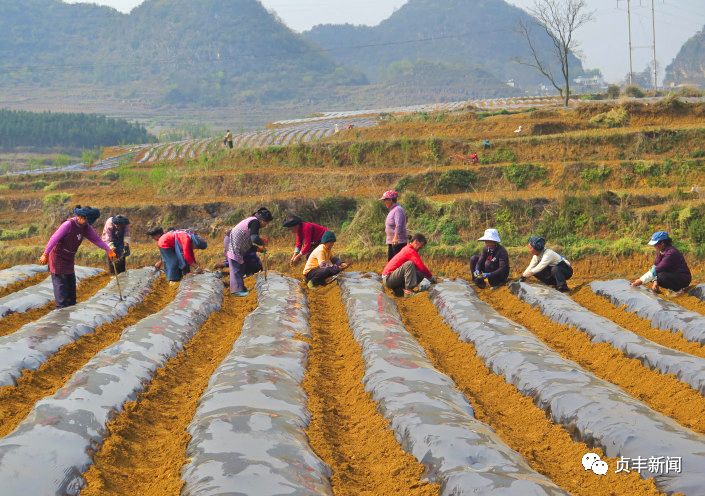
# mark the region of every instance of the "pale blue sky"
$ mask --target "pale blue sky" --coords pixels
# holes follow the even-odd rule
[[[626,0],[586,0],[590,7],[595,13],[595,21],[583,28],[579,33],[586,67],[599,67],[609,81],[619,81],[628,71],[627,26]],[[276,12],[283,21],[294,30],[301,31],[322,23],[345,23],[373,25],[388,17],[396,9],[404,4],[407,0],[260,0],[267,8]],[[662,68],[668,65],[677,53],[683,42],[705,26],[705,0],[655,0],[657,17],[657,57]],[[641,71],[651,60],[651,21],[651,0],[632,0],[633,16],[632,22],[633,36],[635,71]],[[143,0],[94,0],[90,2],[114,7],[127,13]],[[533,0],[507,0],[515,5],[526,7],[533,5]]]

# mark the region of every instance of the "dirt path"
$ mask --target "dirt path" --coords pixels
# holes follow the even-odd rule
[[[376,404],[365,390],[362,382],[365,369],[361,349],[355,340],[350,329],[338,286],[334,285],[307,292],[311,311],[310,324],[312,337],[308,369],[303,385],[309,400],[308,407],[313,416],[307,432],[312,448],[334,471],[331,479],[334,495],[437,495],[439,487],[422,481],[424,467],[400,447],[386,419],[377,411]]]
[[[101,326],[93,333],[85,335],[60,350],[35,371],[27,371],[19,378],[17,386],[0,387],[0,437],[7,435],[25,418],[37,401],[46,396],[53,395],[71,376],[91,359],[96,353],[117,341],[125,328],[160,310],[174,299],[177,287],[168,285],[165,280],[160,278],[154,285],[151,292],[142,303],[133,307],[125,317],[112,323]]]
[[[666,375],[648,368],[635,359],[629,358],[607,343],[592,343],[587,334],[565,325],[558,324],[543,315],[540,311],[523,302],[510,293],[505,287],[495,291],[478,291],[479,296],[507,318],[527,328],[545,343],[566,358],[574,361],[597,376],[622,388],[632,396],[645,403],[653,409],[674,419],[682,425],[701,433],[705,433],[705,398],[690,386],[680,381],[673,375]]]
[[[0,337],[14,333],[26,324],[36,321],[50,312],[55,309],[55,302],[53,301],[42,307],[22,313],[16,313],[8,315],[0,320]],[[77,302],[82,302],[87,300],[96,294],[101,289],[107,285],[111,277],[107,274],[102,274],[84,280],[78,283],[77,290]]]
[[[80,494],[94,496],[135,494],[141,496],[179,496],[182,485],[180,471],[186,460],[186,450],[190,437],[186,430],[193,417],[200,398],[216,368],[228,354],[241,331],[244,319],[257,305],[257,295],[253,291],[247,298],[237,299],[226,295],[222,310],[213,314],[179,354],[167,362],[166,366],[158,371],[150,384],[135,402],[128,403],[123,411],[108,427],[110,434],[94,458],[94,463],[85,474],[88,485]]]
[[[0,289],[0,299],[8,295],[34,285],[38,284],[43,281],[50,276],[47,272],[36,274],[22,281],[9,285],[2,289]]]
[[[649,321],[623,309],[618,308],[605,298],[597,295],[588,287],[584,287],[571,295],[575,301],[592,312],[607,318],[628,330],[645,338],[669,348],[700,357],[705,358],[705,345],[689,341],[684,338],[681,332],[673,332],[660,330],[653,327]],[[683,304],[683,300],[677,299],[676,303]]]
[[[574,441],[566,430],[550,421],[542,410],[501,377],[492,373],[477,355],[474,346],[460,341],[457,336],[444,322],[426,295],[419,295],[411,299],[397,299],[398,306],[406,327],[422,345],[435,367],[450,376],[470,401],[479,420],[491,426],[507,445],[521,454],[533,469],[545,475],[571,494],[582,496],[602,496],[627,494],[635,496],[660,494],[653,482],[640,479],[637,474],[616,474],[612,471],[600,478],[584,470],[580,462],[584,454],[591,451],[603,455],[598,448],[590,448],[582,442]],[[616,466],[616,460],[602,456],[612,466]]]

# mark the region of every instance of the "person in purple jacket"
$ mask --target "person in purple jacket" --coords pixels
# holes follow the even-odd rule
[[[388,262],[405,247],[408,241],[407,220],[404,209],[397,203],[398,199],[398,194],[395,190],[390,190],[385,192],[380,199],[389,210],[385,223],[386,242],[388,247]]]
[[[648,244],[654,247],[657,253],[654,265],[651,269],[638,279],[634,280],[631,284],[634,288],[646,284],[652,283],[651,289],[655,292],[659,292],[659,288],[665,288],[675,292],[681,292],[690,285],[692,278],[690,270],[682,253],[672,245],[672,240],[667,232],[663,231],[658,231],[652,235],[651,239]]]
[[[39,261],[43,265],[48,263],[53,285],[56,308],[65,308],[76,304],[76,291],[75,258],[76,253],[83,240],[87,239],[101,249],[105,250],[110,260],[116,260],[116,254],[100,237],[91,225],[101,216],[99,210],[89,207],[83,207],[79,205],[74,210],[74,216],[64,222],[51,237]]]

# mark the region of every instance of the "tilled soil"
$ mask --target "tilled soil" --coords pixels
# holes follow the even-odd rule
[[[667,375],[650,369],[637,360],[625,356],[617,349],[606,343],[592,343],[587,334],[565,325],[558,324],[546,317],[537,309],[518,299],[505,287],[495,291],[478,291],[479,296],[494,307],[502,315],[527,328],[545,343],[567,359],[575,361],[597,376],[620,387],[655,410],[674,419],[682,425],[701,433],[705,432],[705,398],[690,386],[680,381],[674,375]]]
[[[243,321],[257,306],[257,296],[253,291],[246,299],[226,296],[221,310],[213,314],[180,353],[158,370],[150,384],[136,400],[127,404],[122,412],[107,426],[110,434],[94,458],[94,463],[85,474],[88,486],[80,493],[85,496],[124,495],[154,496],[179,495],[183,484],[179,474],[186,461],[186,449],[191,437],[186,430],[193,417],[199,401],[211,376],[231,350],[242,329]]]
[[[71,376],[88,362],[96,353],[117,341],[125,328],[160,310],[174,299],[177,287],[169,285],[161,278],[154,283],[153,288],[143,302],[131,308],[126,316],[114,322],[100,326],[93,333],[82,336],[74,342],[64,347],[46,361],[38,370],[24,372],[17,382],[17,386],[7,386],[0,388],[0,437],[7,435],[25,418],[37,401],[46,396],[53,395]],[[103,282],[107,276],[102,276]]]
[[[661,494],[652,481],[643,480],[636,473],[626,474],[611,472],[602,477],[596,477],[590,471],[585,471],[579,461],[586,452],[596,452],[612,466],[616,466],[616,459],[606,458],[599,448],[591,448],[582,442],[574,441],[566,430],[552,422],[540,408],[501,377],[492,373],[477,355],[473,345],[460,341],[456,334],[444,321],[426,295],[418,295],[413,298],[396,300],[405,325],[423,347],[436,368],[450,376],[472,404],[477,419],[491,426],[505,443],[524,457],[533,469],[545,475],[571,494],[584,496],[617,495],[652,495]]]
[[[24,289],[31,286],[38,284],[43,281],[50,276],[47,272],[36,274],[24,280],[11,285],[6,286],[4,289],[0,289],[0,299],[10,294]]]
[[[332,285],[307,291],[311,313],[310,326],[312,335],[307,374],[302,385],[309,399],[308,406],[312,419],[307,432],[312,449],[332,468],[331,482],[334,494],[342,496],[402,494],[407,495],[437,495],[440,487],[423,480],[424,467],[411,455],[403,451],[396,440],[387,420],[379,413],[370,394],[365,391],[363,381],[365,368],[361,348],[354,338],[350,328],[338,286]]]

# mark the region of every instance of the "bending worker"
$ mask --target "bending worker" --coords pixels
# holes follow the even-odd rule
[[[407,218],[404,210],[398,203],[398,194],[395,190],[390,190],[385,192],[381,198],[389,212],[386,218],[385,225],[386,242],[388,246],[388,261],[390,260],[406,246],[408,238],[407,227]]]
[[[485,280],[487,280],[492,288],[496,288],[506,283],[509,277],[510,271],[508,251],[501,244],[501,240],[497,229],[487,229],[484,234],[478,241],[483,241],[485,246],[481,254],[473,256],[470,261],[470,269],[473,277],[473,281],[478,287],[483,288],[486,286]]]
[[[434,280],[432,273],[423,262],[418,252],[424,248],[427,243],[426,237],[421,234],[415,234],[407,245],[387,263],[382,273],[383,283],[386,287],[392,290],[396,296],[412,296],[415,289],[423,290],[427,288]]]
[[[545,284],[555,286],[559,291],[564,292],[569,291],[566,281],[570,279],[573,274],[573,270],[569,262],[563,257],[554,251],[550,249],[545,248],[545,242],[544,238],[534,236],[529,239],[528,244],[529,251],[533,256],[529,265],[522,275],[522,279],[534,276]]]
[[[79,205],[74,210],[74,216],[65,221],[50,238],[42,255],[39,260],[40,264],[44,265],[48,263],[51,275],[56,308],[63,308],[72,306],[76,304],[76,291],[75,258],[76,253],[83,240],[87,239],[99,248],[104,250],[110,260],[115,260],[116,254],[99,236],[91,225],[100,217],[100,210],[89,207],[83,207]]]
[[[284,220],[283,227],[288,228],[295,236],[295,245],[294,252],[290,261],[291,266],[297,263],[302,259],[307,260],[309,256],[320,243],[323,236],[327,229],[326,227],[310,222],[305,222],[297,216],[291,215]]]
[[[682,253],[672,245],[672,240],[667,232],[660,231],[653,234],[648,244],[654,248],[657,253],[653,267],[645,274],[631,283],[634,288],[644,284],[653,283],[651,288],[654,292],[658,292],[661,287],[671,290],[675,292],[680,292],[689,286],[692,280],[691,272]]]
[[[162,261],[162,266],[164,270],[168,281],[174,283],[181,281],[183,277],[190,272],[192,267],[195,273],[203,272],[196,260],[194,249],[207,249],[207,243],[192,231],[182,230],[172,230],[164,233],[158,238],[157,244],[160,250]]]
[[[244,219],[231,230],[229,238],[229,246],[227,252],[227,256],[230,267],[230,291],[232,295],[242,297],[249,295],[244,285],[244,277],[260,272],[263,268],[257,252],[266,253],[267,239],[260,237],[260,230],[268,225],[273,219],[271,212],[266,208],[262,207],[250,216]]]
[[[114,263],[108,259],[108,267],[111,274],[115,273],[116,268],[118,274],[126,272],[126,257],[130,255],[130,230],[129,226],[130,222],[127,217],[120,215],[111,216],[106,222],[102,234],[102,239],[116,254],[118,258]]]
[[[309,257],[303,272],[306,281],[309,288],[329,284],[335,280],[340,272],[348,267],[348,264],[344,263],[338,258],[333,256],[332,250],[337,238],[334,233],[330,231],[326,231],[323,235],[320,243],[313,251]]]

